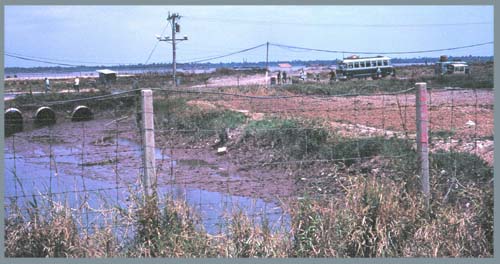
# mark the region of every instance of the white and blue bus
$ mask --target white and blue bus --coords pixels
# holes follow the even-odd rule
[[[370,57],[361,58],[355,55],[344,59],[337,64],[336,74],[338,79],[343,80],[355,78],[364,78],[371,77],[372,79],[376,79],[385,77],[389,75],[394,75],[395,73],[389,57],[384,56]]]

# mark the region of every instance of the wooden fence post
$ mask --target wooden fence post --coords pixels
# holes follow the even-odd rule
[[[153,104],[153,97],[152,90],[141,90],[141,130],[143,146],[143,174],[142,183],[144,190],[144,194],[147,196],[156,195],[155,155],[154,121]],[[153,194],[151,192],[153,186]]]
[[[429,123],[428,102],[427,104],[428,97],[427,88],[425,82],[416,83],[416,117],[417,139],[418,164],[419,166],[422,185],[422,191],[424,195],[426,207],[429,209],[430,201],[430,194],[429,171],[429,156],[428,139]]]

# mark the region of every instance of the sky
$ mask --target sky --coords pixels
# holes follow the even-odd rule
[[[154,35],[171,36],[171,30],[166,19],[169,13],[179,13],[181,30],[176,37],[188,36],[188,41],[177,42],[177,62],[190,62],[209,57],[227,54],[269,42],[285,45],[328,50],[362,52],[391,52],[429,50],[464,46],[493,41],[493,6],[331,6],[5,6],[5,53],[78,65],[134,64],[141,63],[172,63],[172,45],[168,42],[159,42]],[[271,45],[269,51],[269,61],[316,60],[333,60],[357,53],[328,53],[276,47]],[[493,56],[493,44],[464,49],[414,54],[388,55],[392,57],[437,57],[443,54],[450,56]],[[214,63],[223,62],[266,61],[266,45],[257,49],[210,61]],[[5,56],[5,67],[31,67],[52,65],[39,62],[31,62]]]

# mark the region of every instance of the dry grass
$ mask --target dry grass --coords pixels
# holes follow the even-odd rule
[[[492,257],[493,251],[491,236],[492,232],[492,212],[488,205],[493,197],[482,192],[474,198],[475,203],[473,207],[460,204],[434,204],[431,215],[427,215],[420,193],[416,192],[407,192],[403,183],[397,183],[391,180],[371,176],[365,177],[350,177],[349,185],[345,187],[345,197],[328,203],[302,202],[297,220],[293,221],[294,227],[296,255],[300,257]],[[480,215],[488,215],[481,220]]]
[[[6,238],[5,247],[6,257],[104,257],[108,257],[116,255],[118,250],[116,238],[112,231],[112,225],[105,226],[104,228],[96,229],[91,232],[83,231],[79,230],[79,222],[72,214],[70,208],[53,203],[51,207],[49,203],[38,204],[35,200],[24,208],[13,206],[9,208],[10,212],[6,221],[5,230]]]
[[[32,206],[27,209],[28,214],[21,214],[21,208],[12,208],[6,222],[6,257],[13,257],[216,257],[276,258],[287,257],[493,257],[492,234],[493,230],[492,185],[464,187],[463,193],[468,199],[461,202],[442,202],[443,194],[433,188],[434,200],[430,214],[426,212],[420,193],[408,189],[404,182],[375,176],[352,175],[343,182],[343,192],[337,198],[319,200],[308,198],[297,200],[287,209],[292,220],[290,230],[271,230],[265,220],[256,224],[241,211],[236,211],[226,218],[227,230],[221,234],[210,235],[205,232],[196,213],[184,202],[167,198],[158,205],[154,202],[137,210],[132,210],[136,205],[129,208],[125,214],[131,216],[128,220],[135,228],[135,235],[128,240],[125,247],[119,247],[112,223],[95,229],[91,234],[79,231],[78,222],[68,212],[68,208],[52,208],[48,211]]]

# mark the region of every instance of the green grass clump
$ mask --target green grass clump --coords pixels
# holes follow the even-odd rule
[[[359,159],[365,159],[377,156],[389,156],[408,155],[414,152],[410,143],[410,142],[403,139],[393,138],[387,139],[383,137],[355,138],[337,137],[328,142],[328,144],[323,144],[319,152],[319,157],[323,159],[342,160],[347,165],[351,165]]]
[[[338,136],[329,133],[327,129],[315,122],[293,119],[268,118],[262,120],[249,122],[245,129],[246,144],[250,138],[255,146],[272,148],[284,150],[283,155],[291,156],[297,159],[302,159],[309,158],[339,160],[343,161],[347,165],[352,165],[356,160],[373,157],[379,155],[407,155],[415,152],[412,147],[409,141],[403,139],[393,138],[388,139],[381,137],[359,138],[350,138]]]
[[[455,135],[456,133],[455,131],[451,130],[439,130],[435,131],[431,131],[429,134],[429,138],[431,139],[435,138],[442,139],[447,139]]]
[[[191,105],[187,104],[188,100],[183,98],[172,98],[174,99],[159,100],[155,100],[154,105],[155,116],[157,127],[161,129],[168,129],[181,130],[180,132],[185,134],[194,136],[196,138],[204,138],[222,133],[227,129],[233,129],[237,127],[246,120],[246,116],[242,113],[237,112],[225,109],[216,108],[210,109],[203,109],[195,105]]]
[[[486,164],[486,162],[479,157],[473,154],[462,152],[452,152],[440,150],[430,154],[431,169],[440,170],[441,175],[448,175],[453,177],[460,181],[470,182],[468,181],[481,182],[486,182],[492,179],[493,173],[491,167]]]
[[[245,129],[245,138],[254,138],[257,146],[268,147],[280,149],[285,149],[285,153],[299,159],[305,157],[310,153],[316,152],[326,143],[328,136],[328,132],[326,129],[319,127],[313,122],[304,123],[303,121],[288,119],[271,118],[257,121],[251,121]]]
[[[435,185],[435,191],[444,196],[444,200],[451,203],[473,203],[472,194],[465,190],[470,187],[484,186],[492,183],[493,177],[493,168],[479,157],[473,154],[462,152],[452,152],[440,150],[430,154],[430,170],[431,184]]]
[[[398,92],[412,87],[414,83],[410,83],[408,80],[386,79],[381,79],[377,80],[357,80],[341,81],[330,83],[311,83],[293,84],[279,87],[278,89],[286,90],[287,91],[298,94],[319,95],[326,95],[330,96],[339,95],[360,94],[365,95],[380,93]]]
[[[132,257],[205,257],[214,255],[213,250],[209,246],[209,240],[206,233],[197,222],[199,223],[199,219],[189,206],[184,202],[167,198],[163,206],[152,202],[148,203],[137,210],[134,221],[136,228],[136,234],[127,252],[127,256]]]
[[[424,81],[430,83],[434,86],[441,87],[450,87],[471,88],[473,89],[478,88],[493,88],[493,75],[484,75],[473,74],[469,75],[451,75],[435,76],[419,77],[417,81]]]

